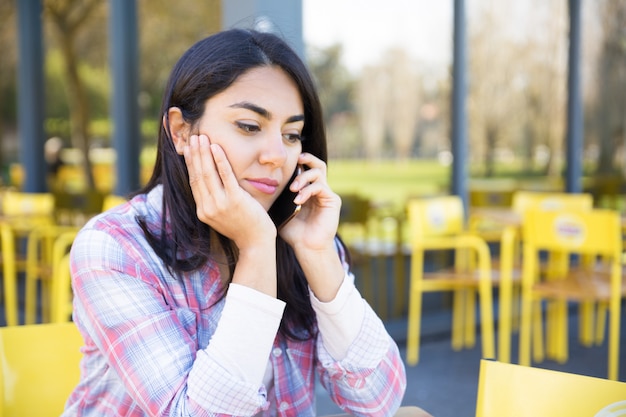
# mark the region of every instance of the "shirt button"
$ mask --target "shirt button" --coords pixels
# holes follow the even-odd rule
[[[284,411],[289,408],[289,404],[286,402],[281,402],[280,405],[280,410],[283,411]]]
[[[282,352],[283,351],[279,348],[274,348],[272,353],[273,353],[274,356],[277,357],[281,356]]]

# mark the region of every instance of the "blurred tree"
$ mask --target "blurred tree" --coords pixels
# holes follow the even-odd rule
[[[618,149],[622,149],[622,158],[626,158],[626,132],[626,3],[622,0],[604,0],[598,3],[600,19],[603,35],[597,65],[597,71],[598,75],[595,79],[597,84],[597,93],[595,118],[599,147],[596,174],[613,174],[617,171],[616,160],[615,156],[619,154]],[[626,173],[626,160],[621,160],[622,171]]]
[[[139,102],[145,118],[158,119],[159,125],[161,116],[159,114],[162,94],[170,72],[173,66],[184,51],[197,41],[221,29],[221,0],[186,1],[173,3],[169,0],[138,0],[139,25],[140,75],[140,95]],[[156,137],[148,139],[156,143]]]
[[[356,146],[358,141],[354,133],[355,129],[354,110],[352,100],[354,88],[354,79],[341,62],[342,56],[342,45],[332,45],[325,48],[308,48],[307,63],[312,73],[318,87],[324,118],[326,122],[328,138],[328,149],[330,157],[338,157],[356,153]]]
[[[565,28],[566,14],[565,5],[535,0],[528,6],[527,25],[517,19],[514,26],[510,21],[512,15],[509,3],[485,1],[476,21],[471,25],[469,62],[470,72],[469,82],[470,148],[474,161],[483,161],[485,176],[494,175],[496,151],[503,148],[510,154],[523,154],[524,166],[530,170],[535,149],[540,146],[546,149],[543,168],[549,175],[559,175],[562,161],[565,107],[566,33]],[[522,32],[520,27],[543,27],[542,31]]]
[[[389,75],[389,102],[386,122],[394,145],[396,158],[406,161],[410,156],[419,113],[420,96],[419,79],[415,63],[413,63],[405,50],[396,48],[388,51],[385,57],[384,63],[387,67],[387,71]]]
[[[355,104],[358,114],[358,118],[362,140],[366,158],[371,160],[378,159],[382,156],[383,146],[386,131],[385,127],[387,100],[387,95],[389,91],[389,82],[388,75],[383,66],[369,66],[364,68],[357,83],[355,99]]]
[[[106,50],[105,36],[96,37],[92,36],[98,31],[98,26],[102,30],[103,25],[96,25],[91,18],[100,11],[103,18],[103,2],[99,0],[48,0],[44,2],[45,13],[54,28],[55,39],[63,57],[65,85],[70,114],[71,141],[73,146],[81,150],[83,155],[83,166],[88,189],[94,189],[94,182],[90,159],[88,158],[90,137],[89,125],[90,119],[90,105],[84,81],[79,71],[80,61],[88,56],[93,59],[104,60],[102,51]],[[90,43],[84,43],[90,38]]]
[[[0,137],[7,135],[11,132],[15,131],[17,122],[16,97],[16,76],[17,54],[17,46],[15,43],[16,23],[15,14],[15,6],[13,1],[2,0],[0,3],[0,49],[2,52],[2,59],[0,59]],[[0,149],[0,166],[6,160],[5,153],[11,151],[8,147],[8,141],[3,140]]]
[[[342,56],[342,46],[337,44],[324,48],[310,49],[307,58],[307,63],[311,71],[319,89],[320,99],[322,103],[325,118],[330,119],[332,114],[354,110],[351,101],[351,96],[353,88],[353,81],[351,76],[341,62]]]
[[[482,162],[485,176],[490,177],[495,173],[496,152],[500,149],[510,149],[514,146],[515,132],[519,130],[521,120],[519,116],[521,91],[525,78],[520,70],[519,44],[503,34],[503,26],[507,23],[502,17],[503,7],[486,8],[470,34],[469,71],[470,75],[468,108],[470,124],[469,148],[474,159]]]

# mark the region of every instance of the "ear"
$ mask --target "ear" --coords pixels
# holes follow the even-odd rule
[[[175,106],[168,109],[167,119],[163,117],[163,125],[166,130],[168,129],[167,122],[169,119],[169,132],[176,150],[179,155],[182,155],[184,147],[187,143],[189,132],[189,124],[185,121],[181,110]]]

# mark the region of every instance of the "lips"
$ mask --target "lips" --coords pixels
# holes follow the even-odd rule
[[[272,179],[266,178],[255,178],[253,179],[248,179],[248,182],[256,189],[266,194],[274,194],[276,191],[279,185],[278,181]]]

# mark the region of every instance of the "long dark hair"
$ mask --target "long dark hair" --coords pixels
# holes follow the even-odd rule
[[[303,62],[284,40],[273,34],[241,29],[232,29],[215,34],[198,42],[185,52],[172,70],[163,98],[161,114],[165,119],[159,132],[157,158],[152,176],[144,188],[137,193],[146,193],[161,183],[163,187],[163,213],[159,231],[150,230],[142,219],[137,219],[152,247],[171,271],[178,274],[198,269],[216,254],[215,243],[219,245],[227,257],[231,280],[237,258],[236,248],[228,238],[219,234],[198,219],[184,158],[177,154],[169,133],[168,108],[179,107],[186,122],[192,125],[200,119],[204,112],[206,101],[227,88],[240,76],[251,69],[263,66],[277,66],[291,77],[297,86],[303,103],[305,122],[302,134],[305,139],[302,143],[303,150],[327,162],[326,139],[321,107],[314,83]],[[276,243],[278,297],[287,303],[280,330],[284,336],[299,340],[305,340],[313,336],[314,314],[310,303],[308,286],[304,275],[290,246],[278,236]]]

